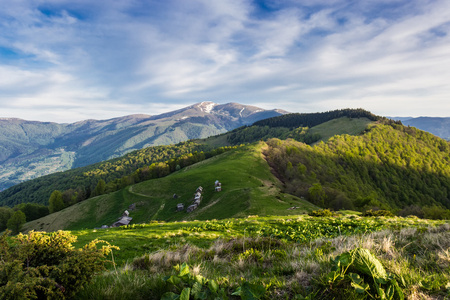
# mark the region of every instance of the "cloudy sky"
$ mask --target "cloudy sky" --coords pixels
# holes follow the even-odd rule
[[[219,103],[237,102],[269,109],[279,108],[294,112],[313,112],[344,108],[363,108],[380,115],[399,116],[450,116],[450,1],[446,0],[216,0],[0,0],[0,117],[17,117],[30,120],[71,122],[89,118],[103,119],[135,113],[156,114],[184,107],[197,102],[208,101]]]

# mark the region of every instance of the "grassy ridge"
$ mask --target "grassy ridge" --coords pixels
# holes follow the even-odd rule
[[[264,215],[275,215],[296,214],[312,210],[316,207],[297,197],[282,193],[280,189],[281,185],[271,172],[261,153],[261,149],[265,144],[258,144],[239,148],[185,168],[166,177],[147,181],[134,185],[113,193],[92,198],[35,221],[27,223],[24,229],[27,231],[32,229],[50,231],[61,229],[76,229],[100,227],[102,225],[111,225],[133,202],[138,208],[130,213],[134,223],[148,222],[152,220],[168,221],[221,219],[232,217],[242,217],[253,214]],[[184,203],[186,208],[193,200],[193,194],[198,186],[204,186],[203,199],[198,209],[189,214],[184,211],[175,213],[177,203]],[[214,192],[214,183],[216,179],[222,182],[222,192]],[[299,208],[293,210],[287,209],[294,206]],[[172,194],[177,194],[178,198],[174,199]]]

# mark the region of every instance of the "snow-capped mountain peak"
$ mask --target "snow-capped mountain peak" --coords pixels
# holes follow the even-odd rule
[[[199,103],[197,106],[201,111],[207,113],[211,113],[212,110],[217,104],[213,102],[207,101],[206,101]]]

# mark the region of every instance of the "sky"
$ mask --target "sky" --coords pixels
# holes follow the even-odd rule
[[[378,115],[391,116],[431,116],[450,117],[450,1],[444,0],[217,0],[0,0],[0,117],[65,123],[88,119],[105,119],[132,114],[160,114],[204,101],[219,103],[235,102],[270,109],[276,108],[299,113],[319,112],[343,108],[364,108]]]

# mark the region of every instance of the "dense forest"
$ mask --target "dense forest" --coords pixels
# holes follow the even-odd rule
[[[300,127],[292,129],[285,127],[280,127],[260,126],[252,125],[254,126],[242,127],[238,130],[234,130],[227,135],[227,141],[232,145],[236,145],[255,142],[255,141],[262,140],[264,141],[273,138],[286,139],[290,138],[304,143],[311,144],[321,139],[321,136],[318,134],[311,134],[308,127]]]
[[[273,139],[268,141],[269,148],[266,152],[267,159],[285,185],[286,190],[290,193],[308,198],[314,204],[335,209],[359,209],[380,208],[400,211],[402,209],[404,214],[417,212],[422,207],[450,208],[450,151],[449,143],[431,134],[412,128],[389,122],[368,127],[366,134],[359,136],[342,135],[333,137],[325,143],[321,142],[313,147],[293,140],[285,140]]]
[[[375,115],[365,110],[361,109],[340,109],[342,110],[337,110],[319,113],[300,113],[288,114],[268,119],[257,121],[252,125],[258,126],[281,127],[292,128],[290,129],[301,127],[313,127],[331,120],[345,117],[352,118],[366,118],[373,121],[377,121],[385,118]],[[397,123],[401,124],[400,122]]]

